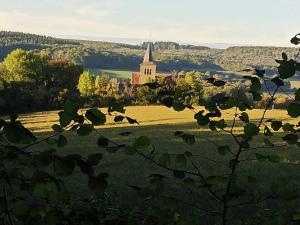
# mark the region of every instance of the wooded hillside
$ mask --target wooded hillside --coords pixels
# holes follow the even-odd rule
[[[95,41],[73,40],[63,39],[24,33],[0,31],[0,62],[14,49],[19,48],[26,50],[30,50],[43,51],[48,54],[52,55],[62,55],[72,60],[74,63],[79,64],[86,68],[121,69],[138,70],[139,63],[141,62],[146,43],[139,45],[133,45]],[[271,75],[276,65],[275,58],[280,58],[282,52],[286,52],[290,56],[294,56],[298,50],[294,48],[268,47],[232,47],[225,49],[211,49],[203,46],[183,45],[173,42],[157,42],[153,44],[157,50],[156,58],[160,71],[183,70],[218,70],[237,71],[249,67],[258,67],[266,69]]]

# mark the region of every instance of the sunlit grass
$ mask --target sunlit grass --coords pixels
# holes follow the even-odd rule
[[[126,108],[126,116],[137,119],[141,126],[124,123],[117,124],[113,122],[113,117],[109,117],[106,125],[97,127],[98,132],[116,142],[130,145],[137,136],[148,136],[152,141],[155,147],[154,155],[166,152],[173,154],[183,153],[190,150],[195,156],[195,162],[207,176],[225,174],[229,174],[229,167],[214,164],[204,158],[208,158],[222,162],[226,165],[233,156],[229,154],[223,156],[218,154],[218,150],[212,141],[221,145],[229,145],[233,152],[236,152],[238,147],[230,135],[223,132],[212,132],[208,129],[199,127],[193,117],[194,113],[190,110],[178,112],[163,106],[132,106]],[[109,153],[103,148],[97,146],[98,133],[94,132],[90,135],[85,137],[79,137],[75,132],[67,132],[68,146],[56,150],[62,155],[71,154],[80,154],[84,156],[94,153],[103,153],[103,159],[96,169],[96,172],[109,172],[109,192],[115,194],[112,199],[128,206],[134,206],[138,201],[135,192],[128,187],[132,185],[142,186],[147,184],[147,177],[153,173],[160,173],[167,177],[167,194],[192,202],[199,203],[199,197],[185,193],[180,181],[172,178],[172,174],[151,164],[145,163],[143,158],[136,156],[128,156],[121,152]],[[275,154],[281,156],[285,162],[296,162],[300,157],[298,147],[290,147],[274,148],[276,149],[259,149],[255,151],[246,152],[241,155],[242,164],[237,171],[238,175],[257,177],[259,182],[250,188],[254,189],[258,192],[269,192],[271,183],[286,177],[294,177],[283,187],[290,190],[299,185],[300,175],[300,166],[276,164],[265,162],[256,162],[254,153],[267,154]],[[48,111],[20,115],[20,120],[40,138],[48,136],[52,125],[58,122],[58,111]],[[87,193],[87,179],[77,168],[73,176],[67,179],[66,185],[78,193]],[[173,133],[178,130],[187,132],[197,136],[195,145],[187,145],[180,138],[176,138]],[[289,121],[285,110],[271,110],[266,112],[266,119],[272,118]],[[248,112],[251,119],[257,124],[262,115],[263,110],[252,110]],[[223,116],[228,124],[232,124],[234,110],[225,110]],[[255,137],[251,143],[251,147],[265,146],[263,137]],[[283,143],[279,133],[269,139],[278,145]],[[38,150],[47,149],[52,147],[44,143],[34,147]],[[238,122],[234,132],[239,133],[242,129],[242,123]],[[132,132],[130,136],[126,137],[118,135],[122,132]],[[173,159],[170,167],[175,167]],[[280,202],[283,208],[286,202]],[[188,170],[194,170],[189,165]],[[202,110],[199,106],[196,110]],[[104,113],[107,109],[101,109]]]
[[[118,78],[124,80],[130,79],[131,77],[131,73],[132,73],[131,71],[123,70],[109,70],[93,68],[89,68],[91,69],[86,69],[88,70],[96,75],[106,74],[110,76],[110,78]]]
[[[140,124],[140,126],[158,125],[169,124],[176,124],[195,123],[194,115],[193,111],[187,109],[181,112],[176,112],[172,109],[162,106],[130,106],[126,108],[126,115],[137,120]],[[21,115],[20,120],[24,123],[26,127],[37,133],[43,132],[47,132],[51,131],[51,126],[56,123],[58,123],[58,111],[50,111],[46,112],[39,112]],[[282,110],[268,110],[265,117],[267,119],[271,118],[283,120],[290,121],[286,111]],[[123,123],[115,123],[113,120],[114,116],[107,116],[107,124],[98,128],[104,128],[123,127],[134,126],[125,122]],[[263,111],[258,109],[247,111],[251,120],[256,121],[260,119],[262,115]],[[234,118],[234,110],[227,110],[223,112],[223,118],[230,121]],[[206,128],[201,128],[197,126],[195,129],[205,131],[210,131]],[[202,110],[203,108],[197,106],[197,110]],[[101,111],[105,112],[107,111],[105,108]],[[81,110],[82,114],[85,110]],[[241,127],[241,123],[237,125]]]

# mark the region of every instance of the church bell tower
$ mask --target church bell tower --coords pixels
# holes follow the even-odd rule
[[[154,52],[153,47],[153,43],[151,42],[149,42],[144,58],[143,63],[140,64],[140,74],[142,78],[143,76],[143,81],[141,82],[145,83],[150,82],[155,79],[156,75],[156,65],[154,62],[154,58],[153,54]]]

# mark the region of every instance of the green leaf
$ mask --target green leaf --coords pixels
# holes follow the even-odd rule
[[[94,129],[94,126],[91,124],[81,124],[79,127],[78,131],[77,129],[77,134],[80,136],[85,136],[89,135]]]
[[[300,102],[300,87],[295,93],[295,100],[299,102]]]
[[[262,97],[261,93],[250,91],[248,92],[251,93],[253,98],[253,101],[258,101],[262,100]],[[243,111],[242,109],[241,111]]]
[[[52,124],[52,129],[53,131],[58,133],[63,132],[63,128],[59,125],[58,124],[54,124],[53,126]]]
[[[261,85],[260,80],[256,77],[251,77],[251,83],[250,90],[253,92],[259,92],[261,89]]]
[[[218,146],[218,153],[221,155],[226,155],[229,151],[230,153],[230,147],[228,146]]]
[[[70,176],[73,172],[75,167],[75,163],[70,159],[62,157],[55,157],[54,162],[54,170],[57,176],[62,177]]]
[[[270,80],[278,86],[284,86],[284,84],[283,80],[278,77],[276,77]]]
[[[9,142],[14,143],[20,143],[22,139],[23,135],[22,129],[16,124],[14,123],[6,123],[4,126],[3,131],[5,136]]]
[[[255,73],[254,74],[262,78],[263,78],[266,72],[267,71],[255,68],[254,71],[255,69]]]
[[[16,122],[17,118],[18,120],[18,115],[17,114],[13,114],[11,115],[10,116],[10,121],[12,122]]]
[[[282,121],[272,121],[271,124],[271,126],[274,131],[278,131],[282,126]]]
[[[209,117],[203,115],[203,112],[205,111],[201,111],[197,113],[194,115],[194,117],[197,121],[197,122],[200,126],[204,126],[208,125],[210,121]]]
[[[104,173],[102,173],[95,177],[91,175],[88,180],[88,185],[89,189],[92,193],[93,195],[98,196],[102,195],[105,191],[107,187],[108,184],[107,181],[108,174]]]
[[[64,112],[70,116],[74,118],[77,114],[77,112],[79,109],[79,107],[73,103],[69,101],[66,101],[65,105],[64,106]]]
[[[280,78],[285,79],[289,78],[293,76],[294,76],[294,75],[296,71],[296,69],[293,61],[283,61],[278,68],[278,71],[280,75]]]
[[[244,127],[244,138],[246,139],[253,138],[251,137],[255,136],[259,134],[259,128],[257,127],[258,126],[252,123],[248,123],[250,124],[246,124]]]
[[[34,160],[36,164],[37,163],[40,166],[44,167],[49,166],[52,162],[54,158],[53,157],[55,152],[56,151],[52,149],[50,150],[49,150],[42,152],[39,154],[34,156]]]
[[[106,120],[106,115],[101,112],[101,111],[96,108],[94,108],[89,110],[88,110],[85,115],[88,120],[91,121],[94,126],[97,126],[105,124]]]
[[[246,111],[247,109],[251,110],[252,109],[250,105],[246,102],[240,102],[237,104],[240,111]]]
[[[71,122],[73,120],[72,116],[71,116],[68,114],[64,112],[59,112],[59,121],[61,126],[64,127],[68,126]]]
[[[225,85],[227,83],[221,80],[216,80],[218,81],[214,81],[213,84],[213,85],[217,87],[221,87]]]
[[[288,60],[288,58],[287,54],[283,52],[282,55],[283,60],[286,61]]]
[[[267,136],[273,136],[273,134],[270,129],[266,126],[264,128],[264,135]]]
[[[184,104],[178,101],[173,101],[172,106],[174,110],[178,112],[181,111],[182,111],[186,108]]]
[[[165,166],[169,165],[169,164],[171,160],[170,155],[167,153],[163,153],[161,154],[157,157],[157,161],[160,165]]]
[[[57,147],[63,147],[67,145],[67,138],[66,140],[65,136],[61,135],[59,135],[57,142]]]
[[[296,45],[300,44],[300,40],[298,36],[300,35],[298,34],[296,35],[292,38],[290,42],[295,45]],[[299,211],[300,213],[300,210]]]
[[[93,166],[98,165],[100,161],[103,157],[104,156],[100,153],[96,153],[98,154],[92,154],[88,156],[87,163]]]
[[[116,102],[110,102],[108,106],[108,111],[109,113],[114,112],[125,113],[125,109],[123,104]]]
[[[167,107],[170,108],[172,107],[173,103],[173,98],[171,97],[164,97],[162,100],[162,104]]]
[[[128,117],[126,117],[126,118],[130,125],[131,124],[138,124],[139,126],[139,122],[135,119]]]
[[[93,165],[90,164],[86,162],[81,159],[77,159],[79,160],[76,160],[77,164],[81,171],[83,173],[89,176],[92,176],[94,174],[94,170]]]
[[[119,115],[114,118],[114,122],[122,122],[123,121],[125,117],[120,115]]]
[[[141,136],[136,139],[134,145],[135,143],[135,146],[143,148],[147,147],[151,145],[151,140],[146,136]]]
[[[104,147],[108,146],[110,141],[108,141],[110,140],[103,136],[100,136],[97,141],[97,144],[102,147]]]
[[[173,134],[177,137],[180,136],[184,134],[185,133],[181,131],[177,131]]]
[[[296,118],[300,116],[300,104],[298,103],[292,103],[287,106],[288,115],[292,117],[292,118]]]
[[[174,177],[181,179],[185,178],[185,176],[186,176],[184,171],[176,170],[174,170],[173,173]]]
[[[241,113],[241,115],[239,117],[239,119],[245,123],[249,123],[249,117],[247,113],[245,112]]]
[[[175,161],[176,165],[182,167],[186,167],[187,163],[187,160],[184,154],[178,154],[175,159]]]
[[[287,136],[282,137],[282,140],[286,141],[288,144],[293,145],[297,144],[299,137],[298,135],[291,133],[289,134],[285,135]]]
[[[295,130],[294,129],[294,125],[293,125],[289,123],[285,123],[282,127],[284,131],[289,131],[294,132]]]

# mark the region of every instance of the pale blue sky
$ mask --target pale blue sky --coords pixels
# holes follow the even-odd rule
[[[214,43],[225,43],[255,45],[268,45],[289,46],[289,38],[300,31],[300,0],[182,0],[0,0],[0,30],[8,30],[28,32],[57,36],[88,36],[101,37],[167,40],[183,42]]]

